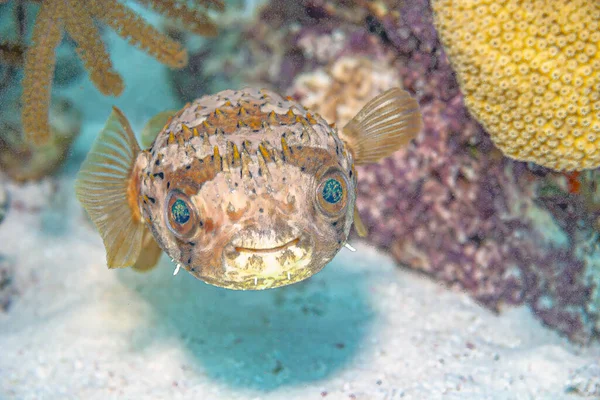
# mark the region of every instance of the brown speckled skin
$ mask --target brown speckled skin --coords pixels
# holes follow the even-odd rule
[[[229,90],[200,98],[180,111],[161,131],[150,149],[142,152],[137,159],[135,172],[141,176],[139,202],[141,213],[161,248],[173,259],[196,277],[214,285],[235,289],[263,289],[287,285],[307,278],[319,271],[332,259],[346,241],[353,220],[356,180],[351,153],[332,127],[318,115],[313,115],[301,105],[267,90],[245,89],[240,91]],[[336,169],[345,177],[348,191],[346,205],[340,215],[333,218],[325,216],[316,205],[317,187],[324,173]],[[178,190],[189,196],[198,216],[198,222],[191,235],[181,239],[167,225],[167,197],[172,190]],[[256,253],[246,249],[260,249]],[[260,152],[261,143],[266,151]]]

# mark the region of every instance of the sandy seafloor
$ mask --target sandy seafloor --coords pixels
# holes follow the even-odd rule
[[[599,367],[600,347],[578,348],[540,325],[526,308],[511,309],[498,316],[477,305],[464,294],[453,292],[423,277],[396,266],[389,257],[356,242],[356,254],[344,249],[324,271],[304,283],[262,292],[236,292],[208,286],[183,271],[173,277],[173,265],[165,255],[156,271],[142,275],[131,270],[107,270],[100,236],[96,234],[72,196],[72,180],[63,181],[53,196],[51,184],[22,187],[8,186],[18,210],[10,213],[0,228],[0,242],[5,261],[16,265],[15,286],[19,289],[8,312],[0,315],[0,392],[3,399],[464,399],[546,399],[579,398],[600,388]]]
[[[177,104],[167,83],[165,68],[109,33],[107,37],[116,68],[123,74],[128,87],[120,99],[103,98],[84,77],[78,85],[59,92],[75,101],[84,114],[85,126],[68,166],[58,180],[20,186],[9,184],[0,175],[0,183],[7,186],[12,200],[11,209],[0,228],[0,261],[14,266],[13,295],[9,312],[0,314],[0,399],[428,399],[558,399],[600,398],[600,346],[578,347],[541,325],[527,308],[507,309],[499,317],[470,300],[466,294],[452,291],[394,264],[390,257],[355,241],[356,254],[344,249],[324,271],[304,283],[264,292],[236,292],[210,287],[183,271],[173,277],[173,264],[164,256],[157,270],[143,275],[129,270],[109,271],[105,266],[103,245],[73,196],[73,173],[110,111],[111,103],[123,108],[137,131],[151,115]]]

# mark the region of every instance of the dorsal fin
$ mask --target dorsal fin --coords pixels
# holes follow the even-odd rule
[[[134,168],[140,149],[127,119],[119,109],[114,106],[112,112],[80,169],[75,186],[77,197],[91,218],[102,237],[106,251],[107,264],[109,268],[133,266],[139,259],[147,229],[142,220],[137,202],[139,191],[139,179]],[[147,266],[148,262],[144,260],[143,265]]]
[[[340,136],[347,144],[353,154],[355,165],[373,163],[392,154],[413,139],[420,132],[422,125],[422,120],[418,102],[404,90],[397,88],[393,88],[379,95],[367,103],[359,112],[343,129]]]

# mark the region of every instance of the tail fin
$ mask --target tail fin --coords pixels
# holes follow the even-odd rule
[[[376,162],[390,155],[405,145],[417,135],[422,127],[422,120],[418,102],[404,90],[397,88],[393,88],[379,95],[366,104],[359,112],[342,130],[341,137],[349,146],[354,156],[355,164],[359,165]]]
[[[147,230],[142,220],[137,202],[139,190],[139,181],[133,172],[137,156],[141,151],[130,125],[123,113],[114,106],[113,110],[103,129],[100,133],[79,172],[75,186],[77,197],[88,213],[102,237],[106,251],[107,264],[109,268],[127,267],[136,264],[142,250],[142,241]]]

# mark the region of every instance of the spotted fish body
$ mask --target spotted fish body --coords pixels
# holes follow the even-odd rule
[[[182,110],[158,136],[151,149],[140,154],[137,162],[141,171],[140,207],[159,244],[172,259],[180,260],[184,268],[205,281],[227,287],[260,288],[279,286],[301,280],[315,273],[330,261],[347,239],[352,222],[356,183],[351,154],[332,128],[321,117],[314,115],[295,101],[284,99],[271,91],[250,89],[241,91],[226,91],[199,99]],[[316,178],[337,172],[344,177],[347,193],[344,210],[331,218],[322,216],[313,206]],[[171,234],[166,210],[172,191],[180,192],[193,203],[201,229],[196,234],[183,237]]]
[[[77,184],[78,196],[92,217],[104,239],[109,267],[133,266],[141,271],[155,265],[162,250],[194,276],[214,285],[234,289],[264,289],[286,285],[308,278],[323,268],[346,242],[354,219],[356,194],[355,158],[371,161],[391,152],[413,137],[420,127],[420,115],[415,101],[399,90],[376,101],[347,126],[345,133],[341,135],[321,117],[312,113],[297,102],[267,90],[246,89],[238,91],[228,90],[196,100],[171,117],[147,150],[140,150],[125,117],[116,109],[83,166]],[[102,192],[108,197],[107,205],[102,203]],[[393,124],[395,136],[390,134]]]

